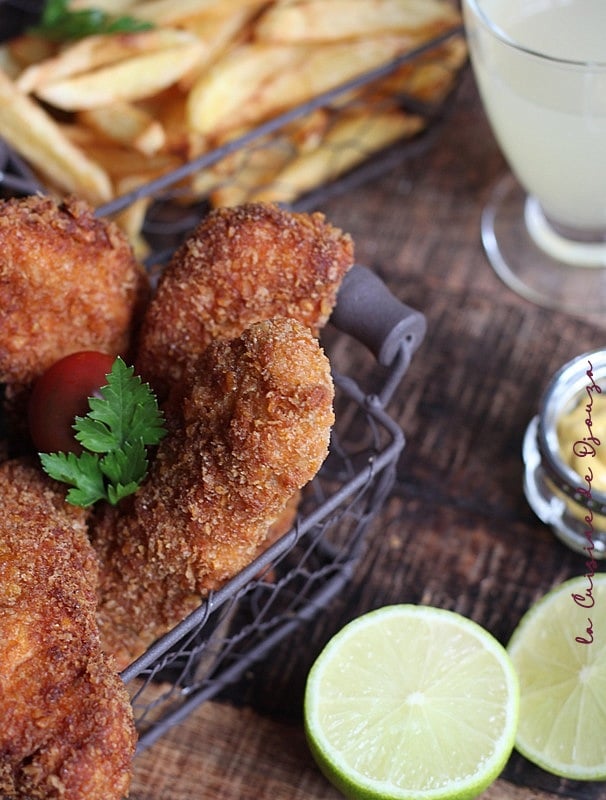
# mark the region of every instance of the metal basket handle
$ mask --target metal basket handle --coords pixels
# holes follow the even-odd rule
[[[407,365],[425,336],[426,330],[426,320],[422,313],[406,305],[394,296],[382,280],[366,267],[356,264],[347,273],[340,288],[336,305],[331,317],[331,322],[341,331],[352,336],[366,346],[373,354],[381,366],[391,367],[404,349]]]

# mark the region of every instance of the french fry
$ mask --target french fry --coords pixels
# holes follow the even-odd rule
[[[135,4],[136,0],[70,0],[69,6],[70,10],[79,10],[92,8],[114,15],[122,15],[130,13],[130,8]]]
[[[115,221],[127,236],[137,258],[142,261],[150,252],[149,246],[144,239],[141,234],[146,214],[152,202],[152,198],[142,196],[114,216]],[[131,175],[118,181],[116,185],[116,195],[121,196],[145,185],[148,176]]]
[[[63,135],[73,144],[84,152],[88,152],[89,148],[99,143],[100,138],[98,133],[92,129],[75,123],[66,123],[60,122],[59,127]]]
[[[330,113],[325,108],[317,108],[312,112],[288,125],[284,127],[284,132],[293,143],[298,153],[303,153],[314,149],[319,145],[326,133],[329,127],[331,119]]]
[[[417,61],[406,64],[397,69],[390,75],[380,81],[377,85],[378,92],[384,96],[394,96],[405,95],[430,104],[436,104],[442,101],[452,87],[457,73],[465,61],[467,52],[465,43],[462,38],[454,38],[447,42],[436,52],[425,56]]]
[[[208,67],[232,47],[250,36],[248,23],[255,10],[251,6],[237,11],[225,17],[218,14],[208,14],[186,19],[182,22],[184,29],[193,34],[204,44],[206,49],[205,57],[190,70],[180,77],[177,85],[183,94],[188,94],[204,69]]]
[[[463,37],[455,38],[392,71],[388,76],[338,94],[318,108],[317,97],[389,61],[460,23],[455,0],[215,0],[69,0],[72,9],[97,7],[112,15],[129,15],[153,23],[152,30],[91,36],[63,46],[35,36],[19,37],[0,48],[0,104],[0,134],[38,171],[52,191],[77,193],[96,205],[125,194],[224,144],[234,143],[217,163],[170,186],[175,198],[184,203],[205,199],[212,205],[232,205],[256,198],[288,202],[345,172],[382,147],[418,132],[427,122],[398,108],[399,97],[410,97],[438,104],[452,88],[455,76],[467,57]],[[141,257],[147,250],[141,231],[151,198],[139,197],[117,217]],[[246,136],[256,125],[314,99],[315,109],[264,136]]]
[[[105,140],[90,141],[87,147],[87,152],[94,161],[99,164],[115,183],[130,176],[141,176],[151,180],[174,169],[183,162],[172,154],[163,153],[147,156],[129,148],[123,147]]]
[[[190,127],[205,135],[221,134],[230,129],[253,124],[293,106],[304,102],[396,57],[415,43],[406,35],[401,37],[389,36],[318,46],[269,45],[254,43],[233,50],[203,73],[188,96],[188,120]]]
[[[185,109],[186,95],[174,86],[157,95],[144,101],[140,105],[145,111],[161,125],[164,132],[164,142],[163,151],[178,156],[184,160],[188,160],[201,152],[205,148],[193,146],[193,141],[200,138],[190,130],[187,125]]]
[[[259,0],[145,0],[129,7],[129,14],[141,20],[147,21],[159,26],[176,26],[188,18],[197,16],[202,13],[215,13],[225,16],[247,7],[259,5]]]
[[[397,32],[421,33],[428,38],[457,23],[458,15],[452,4],[441,0],[353,0],[294,0],[294,2],[274,4],[261,19],[255,29],[255,36],[259,41],[287,43],[324,42],[365,37]]]
[[[230,47],[243,41],[252,35],[252,28],[248,24],[260,7],[264,4],[265,0],[259,0],[254,4],[249,4],[228,14],[220,14],[216,11],[202,14],[187,18],[182,21],[183,27],[203,41],[208,48],[207,59],[208,64],[212,63]],[[189,83],[182,79],[179,86],[186,92],[193,86],[193,81]]]
[[[81,124],[124,146],[129,146],[146,155],[151,155],[161,150],[165,143],[166,137],[165,132],[160,122],[155,119],[143,109],[126,102],[119,101],[110,105],[82,111],[77,116],[77,121]]]
[[[360,111],[339,118],[316,149],[303,153],[293,159],[274,179],[272,184],[251,193],[247,199],[251,201],[281,202],[288,203],[311,190],[334,180],[360,163],[372,154],[404,137],[411,137],[422,129],[425,123],[423,118],[396,109],[376,112]]]
[[[209,196],[212,206],[231,206],[244,202],[258,187],[268,185],[282,168],[297,155],[317,147],[328,127],[329,115],[324,109],[317,109],[309,114],[288,124],[277,132],[263,137],[250,143],[247,147],[241,147],[226,156],[210,167],[194,175],[191,181],[191,187],[195,196],[202,197]],[[246,130],[232,131],[224,140],[216,143],[219,147],[237,136],[244,136]]]
[[[69,141],[53,118],[28,96],[23,94],[5,74],[0,71],[0,106],[3,110],[0,116],[0,135],[52,184],[66,192],[79,195],[95,205],[108,201],[112,195],[111,182],[107,173],[97,162]]]
[[[292,158],[296,148],[286,135],[279,135],[262,141],[256,145],[229,155],[217,164],[209,171],[195,176],[192,182],[192,190],[199,196],[209,195],[213,206],[233,206],[244,202],[257,187],[269,183]]]
[[[343,108],[355,103],[368,103],[380,98],[399,98],[413,99],[428,105],[437,105],[442,101],[453,87],[457,73],[466,60],[467,52],[465,40],[461,37],[453,37],[438,48],[397,68],[387,76],[359,89],[341,93],[331,102],[330,107],[334,109]]]
[[[201,60],[204,54],[203,44],[195,37],[189,37],[180,45],[132,57],[86,73],[38,87],[35,93],[38,97],[57,108],[69,111],[88,109],[121,101],[134,101],[157,93],[175,82]]]
[[[289,158],[289,152],[288,143],[282,141],[282,147],[277,143],[273,145],[268,145],[261,150],[253,151],[243,166],[231,176],[229,180],[225,180],[209,193],[212,207],[224,207],[242,204],[255,192],[257,188],[273,181]]]
[[[125,34],[88,36],[64,48],[56,55],[33,64],[22,72],[17,82],[21,91],[34,93],[48,85],[79,75],[89,73],[136,56],[189,46],[197,41],[190,33],[178,30],[157,28],[152,30]]]
[[[204,72],[192,88],[187,99],[187,118],[189,127],[204,135],[221,135],[227,130],[241,127],[251,121],[251,104],[256,107],[256,100],[263,87],[271,82],[276,74],[285,70],[291,72],[299,67],[302,54],[290,47],[257,45],[247,45],[230,52]]]

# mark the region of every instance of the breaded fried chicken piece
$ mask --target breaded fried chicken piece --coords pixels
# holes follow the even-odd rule
[[[110,661],[101,650],[95,616],[97,567],[96,556],[88,541],[84,511],[64,504],[63,496],[36,466],[9,460],[0,465],[0,715],[0,797],[5,798],[80,800],[121,800],[127,793],[136,738],[127,691]]]
[[[147,479],[125,510],[107,510],[93,528],[93,540],[101,564],[99,622],[104,647],[117,658],[120,666],[126,665],[194,608],[207,591],[218,587],[252,561],[272,524],[281,517],[294,494],[314,476],[326,457],[333,418],[333,387],[328,361],[310,330],[297,321],[281,318],[252,325],[238,339],[214,341],[199,359],[184,397],[178,424],[161,443]]]
[[[270,204],[255,203],[237,207],[217,209],[209,214],[175,254],[161,277],[156,295],[145,313],[138,350],[138,370],[163,398],[171,385],[180,380],[185,367],[200,354],[211,341],[217,338],[233,338],[254,322],[278,316],[296,318],[316,334],[330,316],[342,278],[353,262],[353,244],[350,237],[328,223],[321,213],[305,214],[288,212]]]
[[[134,322],[148,296],[148,278],[136,261],[126,237],[114,223],[94,217],[92,208],[81,200],[69,199],[59,203],[49,197],[31,196],[0,201],[0,383],[27,385],[57,360],[74,351],[90,349],[116,354],[123,353],[129,345]]]

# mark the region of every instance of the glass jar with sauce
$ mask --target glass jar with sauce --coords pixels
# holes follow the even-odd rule
[[[547,387],[540,402],[539,413],[530,421],[523,443],[524,476],[524,491],[529,504],[540,519],[551,527],[556,536],[574,550],[593,559],[606,558],[606,348],[582,354],[566,364],[556,373]]]

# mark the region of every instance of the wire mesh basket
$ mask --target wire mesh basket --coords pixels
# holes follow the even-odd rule
[[[345,588],[363,551],[365,533],[393,485],[396,465],[404,445],[404,433],[386,409],[390,399],[400,384],[425,331],[424,315],[397,300],[374,274],[358,264],[346,275],[323,344],[334,367],[333,354],[344,343],[372,355],[373,367],[378,370],[377,386],[365,389],[352,376],[333,370],[336,419],[327,460],[317,476],[304,491],[294,526],[244,570],[202,602],[198,608],[121,673],[131,695],[141,750],[148,747],[195,708],[241,678],[248,668],[320,611]],[[161,270],[169,256],[212,206],[207,198],[186,204],[181,194],[183,178],[208,170],[236,151],[253,154],[267,145],[268,138],[316,109],[335,103],[355,90],[381,79],[462,33],[456,29],[375,70],[268,121],[240,137],[96,209],[100,216],[117,216],[145,197],[148,201],[142,231],[149,248],[146,262],[152,277]],[[27,163],[0,140],[0,194],[11,196],[50,191]],[[385,162],[373,161],[349,173],[333,185],[323,185],[285,205],[299,211],[317,207],[330,193],[351,189],[352,181],[363,181],[369,170],[385,170]],[[414,98],[401,96],[401,106],[428,117],[423,134],[397,151],[398,161],[429,145],[438,121],[445,116],[446,103],[428,107]]]
[[[204,701],[212,698],[241,677],[252,665],[327,605],[345,587],[363,550],[365,533],[393,484],[397,462],[404,445],[404,433],[386,409],[390,399],[401,383],[413,355],[425,335],[424,315],[397,300],[375,274],[358,264],[345,275],[323,344],[334,367],[341,346],[367,352],[379,374],[370,392],[354,379],[333,369],[336,418],[327,459],[319,473],[304,492],[294,527],[223,587],[209,595],[197,609],[123,671],[122,676],[130,691],[139,736],[138,749],[144,750]],[[28,169],[10,153],[15,175],[20,175],[27,194]],[[150,270],[161,270],[168,247],[157,248]],[[176,234],[173,225],[155,227],[154,233],[164,230],[169,240]],[[178,221],[178,237],[188,228]]]
[[[424,315],[397,300],[374,274],[357,264],[345,278],[332,319],[334,347],[345,332],[355,344],[371,350],[382,373],[380,390],[368,393],[352,377],[334,372],[336,419],[327,460],[314,480],[305,489],[295,526],[239,574],[209,597],[190,615],[123,671],[122,676],[130,691],[139,735],[139,750],[149,746],[199,704],[217,695],[229,684],[239,679],[253,664],[327,605],[347,584],[363,549],[364,535],[393,484],[396,464],[404,445],[404,434],[385,408],[400,383],[425,332]]]

